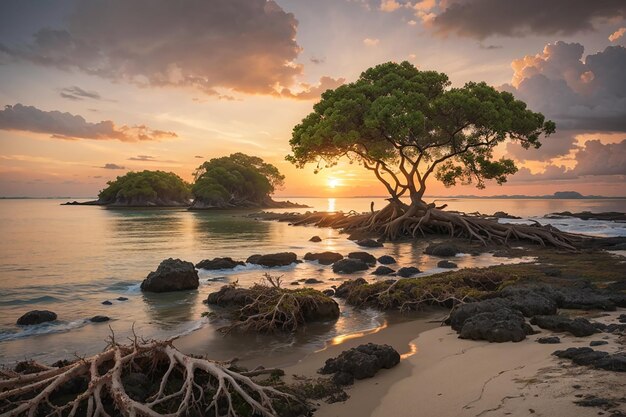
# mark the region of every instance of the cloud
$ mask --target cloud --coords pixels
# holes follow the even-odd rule
[[[151,129],[145,125],[125,126],[116,126],[113,121],[107,120],[96,123],[87,122],[82,116],[56,111],[44,111],[32,106],[25,106],[19,103],[12,106],[8,104],[0,113],[0,130],[17,131],[24,131],[47,134],[54,138],[69,139],[118,140],[124,142],[152,141],[177,137],[173,132]]]
[[[343,78],[336,79],[331,77],[323,76],[317,85],[312,85],[305,83],[300,83],[300,91],[294,92],[286,88],[281,91],[281,96],[286,97],[304,100],[311,100],[316,99],[324,92],[329,89],[334,89],[343,84],[346,80]]]
[[[594,30],[596,22],[626,17],[626,3],[622,0],[604,0],[600,1],[578,0],[553,0],[549,1],[539,0],[512,1],[490,0],[449,0],[445,2],[440,1],[439,6],[440,11],[430,20],[436,31],[443,36],[452,34],[479,39],[484,39],[490,36],[500,36],[519,37],[529,35],[569,35]]]
[[[42,27],[33,34],[32,42],[25,44],[2,44],[0,49],[8,56],[46,66],[79,71],[111,80],[129,82],[140,86],[193,88],[215,96],[220,88],[254,94],[275,94],[284,87],[292,87],[304,69],[294,62],[302,50],[296,40],[297,21],[293,14],[285,12],[275,1],[257,0],[206,0],[172,1],[168,0],[110,1],[95,1],[77,0],[67,15],[63,27]],[[21,11],[38,9],[27,5],[33,0],[23,0],[27,4]]]
[[[626,176],[626,139],[620,142],[616,143],[603,144],[600,140],[591,140],[586,142],[584,146],[579,149],[575,156],[576,165],[571,170],[565,167],[552,164],[547,165],[543,172],[532,174],[530,170],[526,167],[522,167],[511,179],[516,182],[550,181],[557,180],[572,180],[584,177],[611,176]]]
[[[99,168],[117,170],[121,170],[126,169],[124,166],[113,163],[107,163],[103,166]]]
[[[371,47],[377,46],[380,42],[380,40],[376,38],[365,38],[363,41],[363,42],[366,46]]]
[[[61,97],[75,101],[82,100],[86,98],[90,99],[101,100],[100,94],[94,91],[86,91],[79,87],[75,86],[61,88],[60,93]]]
[[[324,58],[320,58],[313,56],[310,58],[310,62],[314,63],[315,64],[321,64],[325,63],[326,59]]]
[[[194,158],[199,159],[203,159],[204,157],[199,155],[195,155]]]
[[[525,149],[516,142],[508,142],[506,146],[507,152],[516,159],[520,161],[546,161],[551,159],[568,155],[572,150],[576,149],[576,143],[575,132],[570,131],[558,132],[546,138],[541,139],[542,146],[537,149],[533,148]]]
[[[626,68],[626,48],[619,46],[609,46],[604,50],[588,56],[583,60],[584,47],[577,43],[567,43],[559,41],[553,44],[547,44],[542,53],[514,60],[512,66],[514,73],[511,84],[507,84],[501,87],[527,103],[532,110],[541,112],[557,123],[557,129],[565,130],[569,129],[625,132],[626,128],[626,79],[623,75],[623,68]]]
[[[395,0],[382,0],[380,6],[380,10],[386,12],[392,12],[404,6]]]
[[[501,49],[504,47],[501,45],[484,45],[481,43],[480,45],[479,43],[479,48],[481,49],[488,50],[492,50]]]
[[[608,37],[609,41],[614,42],[622,38],[625,33],[626,33],[626,29],[625,27],[621,27],[613,33]]]
[[[574,170],[578,175],[626,175],[626,139],[618,143],[604,144],[598,140],[587,141],[584,148],[579,151],[576,156],[577,164]]]
[[[155,157],[148,155],[137,155],[136,157],[132,157],[128,158],[128,160],[137,161],[152,161],[156,160]]]

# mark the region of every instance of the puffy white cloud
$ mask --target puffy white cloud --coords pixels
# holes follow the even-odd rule
[[[271,0],[195,0],[181,1],[159,0],[75,0],[63,27],[43,27],[35,33],[30,44],[19,44],[0,41],[0,51],[11,57],[49,66],[80,71],[115,81],[122,81],[144,86],[167,86],[193,88],[217,96],[219,89],[228,89],[243,93],[279,95],[282,89],[298,87],[297,78],[302,75],[303,67],[294,61],[302,50],[296,41],[297,19]]]
[[[557,129],[599,130],[612,131],[626,131],[626,79],[623,75],[623,70],[626,66],[626,48],[619,46],[609,46],[603,51],[585,57],[583,62],[584,47],[576,43],[559,42],[546,45],[542,53],[513,61],[512,66],[514,73],[511,84],[503,85],[502,89],[509,91],[524,101],[535,111],[541,112],[557,123]]]
[[[55,138],[70,139],[118,140],[124,142],[152,141],[177,137],[174,132],[152,129],[144,125],[126,126],[116,126],[113,121],[107,120],[96,123],[87,122],[82,116],[56,111],[44,111],[32,106],[25,106],[19,103],[12,106],[8,104],[0,113],[0,130],[7,130],[24,131],[48,134]]]
[[[323,76],[315,86],[307,83],[300,83],[299,86],[298,91],[295,92],[288,88],[284,88],[280,93],[281,96],[286,97],[304,100],[310,100],[318,98],[324,92],[329,89],[334,89],[345,83],[345,78],[340,78],[336,79],[328,76]]]

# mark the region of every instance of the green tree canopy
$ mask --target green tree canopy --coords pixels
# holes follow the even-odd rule
[[[118,176],[116,180],[107,182],[107,187],[100,191],[99,196],[99,200],[102,204],[125,205],[187,205],[191,196],[190,189],[190,185],[183,180],[176,174],[170,172],[145,170],[140,172],[129,172],[122,176]]]
[[[234,206],[261,205],[270,198],[271,194],[284,183],[284,177],[275,166],[265,162],[260,158],[239,153],[235,153],[225,157],[215,158],[205,162],[194,172],[195,182],[192,188],[192,193],[197,203],[207,206],[221,207]]]
[[[428,178],[433,175],[447,186],[475,182],[480,189],[488,178],[503,184],[507,176],[518,171],[511,159],[493,159],[494,147],[506,140],[516,141],[526,148],[540,146],[539,138],[542,134],[549,135],[555,131],[554,122],[544,120],[544,115],[527,110],[525,103],[515,99],[509,92],[500,92],[484,83],[469,82],[460,88],[450,88],[450,82],[445,74],[432,71],[420,71],[408,62],[396,63],[389,62],[366,70],[356,81],[325,92],[313,111],[294,128],[291,141],[292,153],[286,158],[300,168],[309,162],[317,163],[317,170],[337,163],[338,159],[345,156],[372,171],[385,186],[394,201],[399,204],[401,196],[410,196],[413,204],[421,204]]]

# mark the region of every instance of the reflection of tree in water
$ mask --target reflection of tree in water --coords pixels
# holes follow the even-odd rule
[[[133,238],[139,236],[143,238],[150,235],[162,235],[165,231],[168,236],[184,233],[184,227],[186,211],[178,209],[155,209],[151,210],[141,209],[123,209],[117,210],[111,209],[107,209],[107,220],[110,226],[108,229],[117,237]]]
[[[188,322],[198,318],[200,314],[196,315],[196,310],[198,302],[198,291],[178,291],[166,293],[143,293],[144,309],[152,324],[163,329],[171,329],[180,324]]]
[[[193,230],[195,234],[195,240],[206,243],[207,241],[240,240],[255,241],[253,240],[266,241],[270,237],[272,225],[270,222],[263,222],[245,217],[248,212],[218,211],[193,211],[188,214],[193,215],[194,223]]]

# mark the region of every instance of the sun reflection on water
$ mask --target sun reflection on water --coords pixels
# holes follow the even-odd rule
[[[334,198],[328,198],[328,206],[327,211],[330,212],[335,212],[336,210],[336,199]]]
[[[417,345],[411,342],[409,344],[409,351],[400,355],[401,360],[407,359],[417,353],[418,351]]]
[[[370,329],[358,332],[343,334],[336,336],[326,343],[325,347],[315,352],[320,352],[325,350],[329,347],[339,345],[349,340],[358,338],[377,333],[384,329],[388,327],[388,323],[386,319],[380,326]]]

